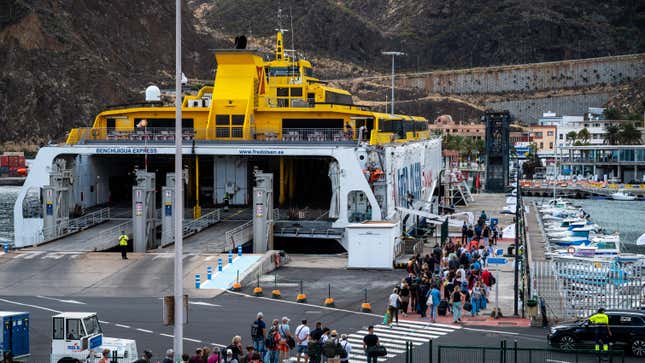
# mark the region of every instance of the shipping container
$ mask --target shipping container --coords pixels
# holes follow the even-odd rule
[[[8,166],[9,161],[7,160],[9,159],[7,155],[1,155],[0,158],[0,167],[4,167]]]
[[[0,334],[0,357],[4,357],[5,352],[10,352],[14,358],[18,358],[28,356],[30,353],[29,344],[29,313],[23,312],[16,312],[0,311],[0,318],[2,325],[2,331]]]

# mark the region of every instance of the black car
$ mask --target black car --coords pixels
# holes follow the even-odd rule
[[[634,310],[608,310],[604,313],[609,316],[609,326],[612,334],[609,338],[611,344],[613,344],[614,349],[623,348],[638,357],[645,357],[645,312]],[[547,336],[549,343],[563,350],[582,349],[588,349],[593,346],[595,342],[594,329],[590,324],[588,319],[584,319],[573,322],[564,323],[551,327],[550,332]]]

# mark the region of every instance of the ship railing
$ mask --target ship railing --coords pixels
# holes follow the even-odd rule
[[[201,142],[235,141],[244,142],[317,143],[342,143],[362,141],[368,141],[370,137],[370,131],[366,129],[338,128],[256,128],[220,126],[207,129],[184,128],[182,132],[184,142],[196,141]],[[146,128],[123,129],[105,128],[80,128],[75,130],[73,138],[69,138],[68,142],[75,144],[107,143],[114,144],[126,143],[149,144],[158,144],[175,143],[175,133],[173,128],[158,128],[148,127]]]
[[[50,241],[78,232],[93,226],[104,222],[110,219],[110,208],[104,208],[88,213],[80,217],[72,219],[64,220],[57,224],[49,227],[43,228],[42,233],[42,238],[37,242],[42,243]]]
[[[362,133],[360,131],[349,128],[283,128],[280,130],[265,128],[255,128],[250,130],[254,140],[270,142],[303,143],[338,143],[356,141]],[[367,140],[367,132],[361,139]]]
[[[199,232],[206,228],[211,226],[221,221],[221,214],[220,209],[216,209],[212,211],[203,215],[199,218],[187,221],[183,225],[183,236],[185,237]]]
[[[175,138],[175,132],[174,128],[159,128],[148,127],[144,128],[125,129],[107,128],[81,128],[77,129],[78,144],[84,144],[96,142],[107,142],[116,143],[129,142],[144,143],[148,142],[153,143],[167,143],[174,142]],[[207,130],[203,129],[184,128],[182,131],[182,139],[185,141],[191,141],[195,139],[205,139]]]
[[[225,239],[226,243],[230,243],[233,250],[239,245],[241,245],[251,240],[253,236],[253,221],[251,220],[245,223],[225,232]]]

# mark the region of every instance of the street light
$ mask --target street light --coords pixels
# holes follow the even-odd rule
[[[176,0],[176,22],[175,27],[176,37],[176,101],[175,105],[176,109],[175,116],[175,179],[174,202],[175,206],[174,217],[174,235],[175,247],[174,270],[174,323],[173,346],[175,357],[181,357],[183,350],[183,269],[182,263],[183,247],[183,193],[182,156],[182,84],[181,59],[181,0]]]
[[[394,61],[396,56],[402,56],[407,54],[403,52],[393,51],[384,51],[380,53],[383,55],[388,55],[392,57],[392,64],[391,68],[392,72],[391,85],[391,114],[394,115],[394,88],[395,68]]]

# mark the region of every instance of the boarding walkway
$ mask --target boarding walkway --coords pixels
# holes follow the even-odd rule
[[[124,230],[127,234],[131,234],[132,221],[117,220],[109,220],[93,227],[78,232],[51,242],[25,249],[23,250],[31,250],[55,252],[73,251],[78,252],[98,252],[107,250],[118,245],[118,237]]]

